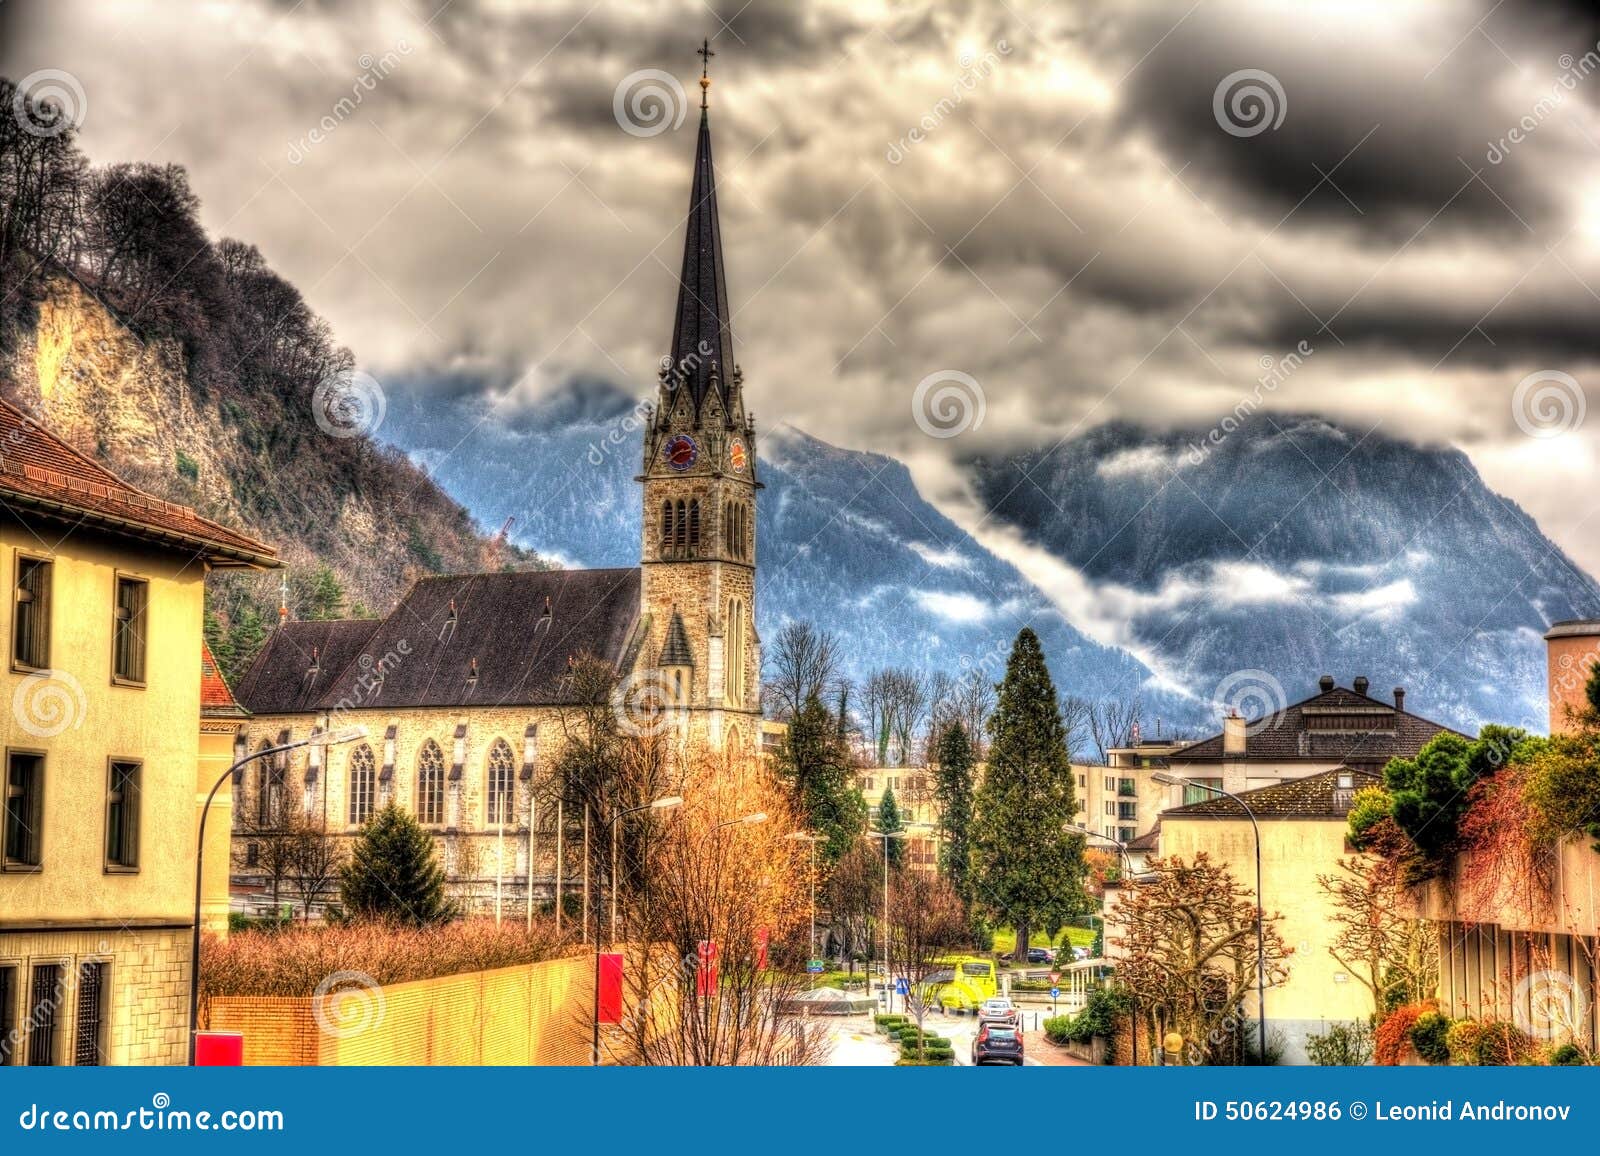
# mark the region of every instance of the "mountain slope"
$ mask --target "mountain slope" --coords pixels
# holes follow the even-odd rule
[[[886,664],[952,672],[979,667],[999,679],[1012,638],[1024,624],[1040,634],[1062,693],[1135,695],[1150,673],[1125,653],[1091,642],[1065,620],[1014,567],[998,560],[921,498],[903,464],[881,455],[845,451],[786,426],[765,432],[758,442],[764,491],[758,504],[758,630],[769,640],[789,620],[809,620],[838,634],[846,643],[847,673],[858,680]],[[384,431],[489,526],[514,517],[511,539],[542,554],[579,566],[635,565],[639,555],[637,402],[610,384],[571,383],[531,408],[506,414],[427,386],[394,391]]]
[[[1290,701],[1310,691],[1320,672],[1371,677],[1376,694],[1403,683],[1411,690],[1408,708],[1468,730],[1491,720],[1544,728],[1544,631],[1551,621],[1600,612],[1600,589],[1517,506],[1488,489],[1464,453],[1339,426],[1316,418],[1257,415],[1217,446],[1206,447],[1202,430],[1155,432],[1124,424],[1102,426],[1050,450],[968,461],[979,505],[1002,524],[1074,569],[1084,582],[1068,613],[1099,637],[1126,645],[1169,679],[1209,698],[1237,672],[1261,669],[1280,681]]]

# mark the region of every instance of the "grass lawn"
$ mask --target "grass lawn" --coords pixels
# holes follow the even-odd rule
[[[1001,954],[1011,953],[1015,946],[1015,928],[996,928],[994,935],[994,951]],[[1069,927],[1065,933],[1074,947],[1092,947],[1095,937],[1095,932],[1085,928]],[[1030,937],[1030,947],[1049,947],[1057,945],[1044,932],[1031,932]]]

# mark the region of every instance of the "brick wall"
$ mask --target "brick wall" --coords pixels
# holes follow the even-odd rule
[[[589,1063],[593,997],[593,957],[585,955],[535,964],[394,985],[355,993],[344,1016],[325,1003],[320,1016],[314,997],[222,997],[210,1000],[204,1016],[210,1029],[243,1032],[246,1065],[333,1066],[408,1065],[580,1065]]]

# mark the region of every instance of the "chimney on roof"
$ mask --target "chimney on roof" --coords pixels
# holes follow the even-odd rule
[[[1394,706],[1397,711],[1404,711],[1405,691],[1404,687],[1396,686],[1393,691]]]
[[[1356,693],[1363,696],[1367,695],[1370,684],[1369,679],[1363,675],[1359,675],[1354,678],[1352,685]]]
[[[1245,755],[1247,746],[1247,721],[1236,711],[1231,711],[1224,720],[1223,741],[1223,755]]]
[[[1319,680],[1319,686],[1322,693],[1330,692],[1336,685],[1335,680],[1331,674],[1323,674]]]

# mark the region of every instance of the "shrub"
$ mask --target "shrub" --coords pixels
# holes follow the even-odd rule
[[[1411,1031],[1424,1013],[1434,1009],[1429,1004],[1406,1004],[1392,1011],[1379,1024],[1374,1035],[1374,1060],[1380,1066],[1394,1066],[1401,1063],[1411,1045]]]
[[[1583,1050],[1571,1042],[1560,1045],[1550,1053],[1549,1061],[1552,1066],[1583,1066],[1587,1064],[1587,1058]]]
[[[1420,1016],[1410,1030],[1409,1037],[1419,1056],[1428,1064],[1447,1064],[1450,1057],[1447,1036],[1453,1022],[1439,1011],[1427,1011]]]
[[[1533,1048],[1532,1040],[1514,1024],[1502,1021],[1491,1021],[1483,1024],[1474,1049],[1474,1062],[1481,1066],[1513,1066],[1526,1061],[1531,1055]]]
[[[1368,832],[1378,823],[1392,815],[1392,801],[1389,793],[1380,786],[1369,786],[1359,790],[1353,795],[1351,808],[1348,814],[1348,837],[1353,847],[1365,850]]]
[[[558,957],[569,944],[548,925],[536,924],[531,933],[515,922],[497,928],[491,919],[473,919],[431,928],[409,928],[379,924],[341,926],[300,924],[282,930],[237,932],[224,941],[208,939],[202,951],[201,988],[206,996],[311,996],[328,977],[340,971],[357,971],[384,985],[531,963]]]
[[[1374,1032],[1370,1022],[1363,1020],[1332,1024],[1325,1033],[1308,1035],[1305,1046],[1307,1055],[1312,1064],[1319,1066],[1364,1066],[1372,1060]]]
[[[1482,1030],[1480,1023],[1469,1019],[1455,1021],[1447,1033],[1447,1048],[1451,1062],[1458,1065],[1469,1066],[1476,1063],[1477,1046]]]
[[[883,1028],[896,1028],[903,1027],[907,1021],[907,1016],[900,1014],[881,1014],[874,1015],[874,1021],[877,1026]]]
[[[1060,1044],[1068,1041],[1073,1017],[1069,1015],[1058,1015],[1046,1018],[1043,1022],[1043,1029],[1047,1037],[1052,1043]]]

